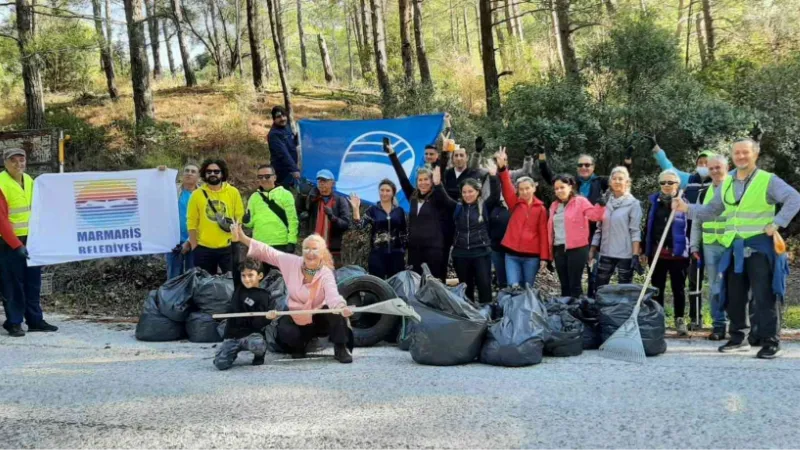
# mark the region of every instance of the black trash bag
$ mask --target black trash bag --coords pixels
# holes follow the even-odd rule
[[[359,266],[355,265],[349,265],[336,269],[334,273],[337,284],[341,283],[346,280],[353,277],[367,274],[367,271],[363,268]]]
[[[630,318],[642,287],[643,286],[630,284],[624,285],[604,286],[597,291],[597,301],[600,308],[600,316],[599,323],[602,341],[605,342],[624,322]],[[654,356],[665,352],[667,347],[665,336],[665,317],[663,308],[652,297],[658,292],[656,288],[649,287],[642,302],[638,318],[639,327],[646,356]]]
[[[135,336],[137,340],[155,342],[181,340],[184,336],[184,324],[182,323],[173,321],[163,315],[160,311],[157,290],[149,291],[148,296],[145,301],[143,307],[138,323],[136,327]]]
[[[233,307],[232,302],[232,298],[234,290],[234,284],[230,274],[224,274],[205,278],[198,280],[194,287],[192,299],[197,310],[209,314],[222,314],[232,312]]]
[[[509,367],[517,367],[528,366],[540,363],[543,357],[544,341],[549,334],[548,325],[544,315],[544,309],[534,293],[529,287],[519,292],[510,292],[504,296],[502,318],[489,328],[486,339],[481,350],[480,361],[485,364]]]
[[[484,319],[488,322],[492,322],[493,321],[492,312],[493,314],[493,309],[491,305],[492,304],[485,304],[480,307],[479,312]]]
[[[577,356],[581,354],[583,350],[583,337],[584,327],[582,322],[576,318],[565,308],[552,308],[548,307],[548,323],[550,331],[549,339],[545,343],[545,353],[551,356],[562,357]]]
[[[416,295],[416,300],[410,303],[421,317],[421,322],[414,324],[410,352],[413,360],[420,364],[442,366],[465,364],[474,361],[479,355],[487,327],[487,321],[474,306],[467,301],[464,295],[466,286],[462,283],[453,290],[448,289],[444,284],[430,275],[425,266],[426,275]]]
[[[212,318],[210,314],[199,312],[192,312],[185,324],[189,341],[198,343],[217,342],[221,342],[222,338],[218,331],[218,322]]]
[[[192,310],[192,298],[198,283],[202,281],[210,278],[207,272],[199,268],[193,268],[180,276],[170,279],[158,289],[159,308],[162,314],[173,321],[184,322],[188,319],[189,315]]]
[[[396,274],[387,280],[389,284],[394,290],[396,295],[407,303],[415,299],[416,293],[420,285],[421,279],[420,275],[410,270],[406,270]],[[411,333],[414,322],[405,317],[401,318],[401,325],[397,339],[398,348],[405,351],[409,350],[411,343]]]
[[[589,350],[598,349],[602,342],[599,324],[599,320],[600,310],[596,303],[593,299],[584,296],[580,298],[569,298],[565,297],[559,298],[559,302],[568,304],[568,309],[571,314],[583,323],[583,350]]]
[[[532,311],[542,317],[547,317],[547,312],[540,291],[529,287],[519,287],[513,288],[510,287],[502,289],[498,294],[497,303],[497,308],[494,313],[494,317],[499,318],[503,316],[505,308],[515,303],[523,303],[532,308]]]

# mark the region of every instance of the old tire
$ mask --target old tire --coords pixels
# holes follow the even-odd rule
[[[344,297],[348,305],[355,306],[365,306],[394,298],[395,294],[393,289],[386,281],[371,275],[360,275],[343,280],[338,286],[339,293]],[[350,319],[354,337],[354,343],[356,347],[366,347],[374,345],[386,339],[399,321],[399,317],[390,315],[365,313],[361,314],[356,313]]]

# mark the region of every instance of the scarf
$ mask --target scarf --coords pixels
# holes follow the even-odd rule
[[[587,179],[583,179],[578,176],[579,188],[579,192],[582,197],[588,198],[591,192],[591,181],[597,177],[593,174]]]
[[[621,207],[625,206],[635,199],[630,193],[627,193],[622,196],[618,197],[611,196],[606,205],[606,209],[609,214],[615,210]]]
[[[318,205],[317,218],[315,226],[315,232],[324,238],[325,242],[329,243],[329,233],[331,229],[331,223],[325,211],[325,207],[333,208],[335,204],[335,200],[332,194],[326,202],[325,197],[320,197],[318,201]]]

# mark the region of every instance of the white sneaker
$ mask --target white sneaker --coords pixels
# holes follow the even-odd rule
[[[677,332],[679,336],[687,336],[688,334],[687,326],[686,326],[684,318],[680,317],[675,319],[675,323]]]

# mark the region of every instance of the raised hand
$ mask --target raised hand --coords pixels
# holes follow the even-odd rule
[[[750,136],[754,141],[759,142],[760,142],[763,135],[764,131],[761,126],[760,122],[756,121],[753,126],[750,132]]]
[[[231,239],[232,242],[239,242],[243,233],[242,232],[241,225],[238,221],[234,220],[232,224],[230,225]]]
[[[658,147],[658,145],[655,133],[654,133],[650,135],[643,135],[644,138],[648,141],[652,148],[654,148]]]
[[[501,146],[495,154],[494,158],[497,164],[497,169],[501,169],[507,166],[507,156],[506,147]]]
[[[475,141],[475,150],[477,153],[481,153],[485,148],[485,144],[484,140],[482,136],[478,136]]]
[[[352,206],[354,211],[359,210],[361,202],[359,197],[356,193],[352,193],[349,198],[349,200]]]
[[[388,155],[390,155],[394,153],[390,140],[387,138],[383,140],[383,142],[382,147],[384,152]]]
[[[439,166],[436,166],[433,170],[433,184],[436,185],[440,185],[441,183],[441,170]]]

